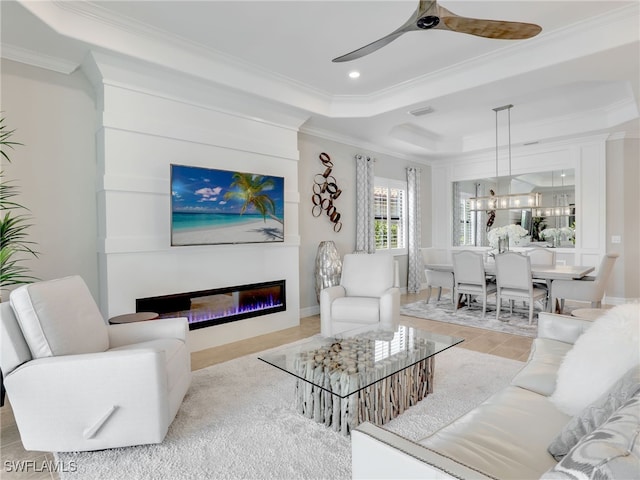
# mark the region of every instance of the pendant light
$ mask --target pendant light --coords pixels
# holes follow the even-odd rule
[[[511,119],[510,112],[514,105],[508,104],[503,106],[497,107],[492,109],[495,113],[495,140],[496,185],[498,184],[499,178],[499,136],[498,119],[499,113],[505,110],[507,111],[508,141],[508,158],[509,188],[507,194],[491,196],[474,197],[470,198],[470,211],[481,211],[502,210],[526,208],[533,208],[539,206],[540,200],[540,194],[536,193],[522,194],[511,194],[511,176],[512,156],[511,151],[512,147],[511,142]]]

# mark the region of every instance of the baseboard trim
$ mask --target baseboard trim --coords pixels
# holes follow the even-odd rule
[[[604,305],[605,304],[616,305],[620,305],[630,303],[638,303],[640,302],[640,298],[632,298],[618,297],[614,297],[606,296],[603,300]]]
[[[320,307],[321,306],[317,305],[315,306],[303,308],[300,309],[300,318],[304,318],[316,315],[319,315],[320,311]]]

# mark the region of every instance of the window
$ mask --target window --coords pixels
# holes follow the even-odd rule
[[[375,234],[376,250],[383,250],[406,249],[406,197],[407,187],[406,182],[376,177],[374,183],[374,212],[375,222],[374,226]]]
[[[475,245],[474,233],[475,231],[476,215],[471,213],[470,206],[470,201],[471,195],[463,192],[460,196],[460,204],[459,206],[461,214],[460,221],[461,223],[459,231],[460,236],[458,245]]]

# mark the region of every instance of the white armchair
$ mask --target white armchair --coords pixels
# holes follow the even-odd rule
[[[7,395],[10,401],[24,448],[28,450],[51,451],[85,451],[161,442],[180,406],[191,381],[190,354],[186,344],[188,325],[184,317],[118,325],[107,325],[83,280],[78,275],[24,286],[12,291],[9,302],[1,303],[0,360]]]
[[[590,302],[592,308],[600,308],[602,299],[604,296],[607,283],[619,254],[615,253],[608,253],[603,257],[596,276],[589,276],[574,280],[553,280],[551,288],[551,307],[555,309],[558,299],[560,304],[559,309],[559,313],[563,312],[565,299],[588,302]]]
[[[348,254],[344,256],[340,285],[326,288],[320,292],[321,334],[325,336],[331,336],[344,331],[368,325],[380,324],[383,328],[394,329],[399,325],[400,295],[399,289],[395,284],[395,264],[392,255],[376,254]]]

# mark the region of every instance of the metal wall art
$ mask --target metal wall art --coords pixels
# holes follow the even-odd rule
[[[333,202],[339,197],[342,192],[337,185],[335,177],[331,175],[333,167],[330,157],[327,153],[323,152],[318,157],[325,168],[324,172],[315,175],[314,180],[312,200],[313,205],[312,210],[312,216],[319,217],[324,211],[333,225],[333,230],[338,233],[342,227],[341,216]]]

